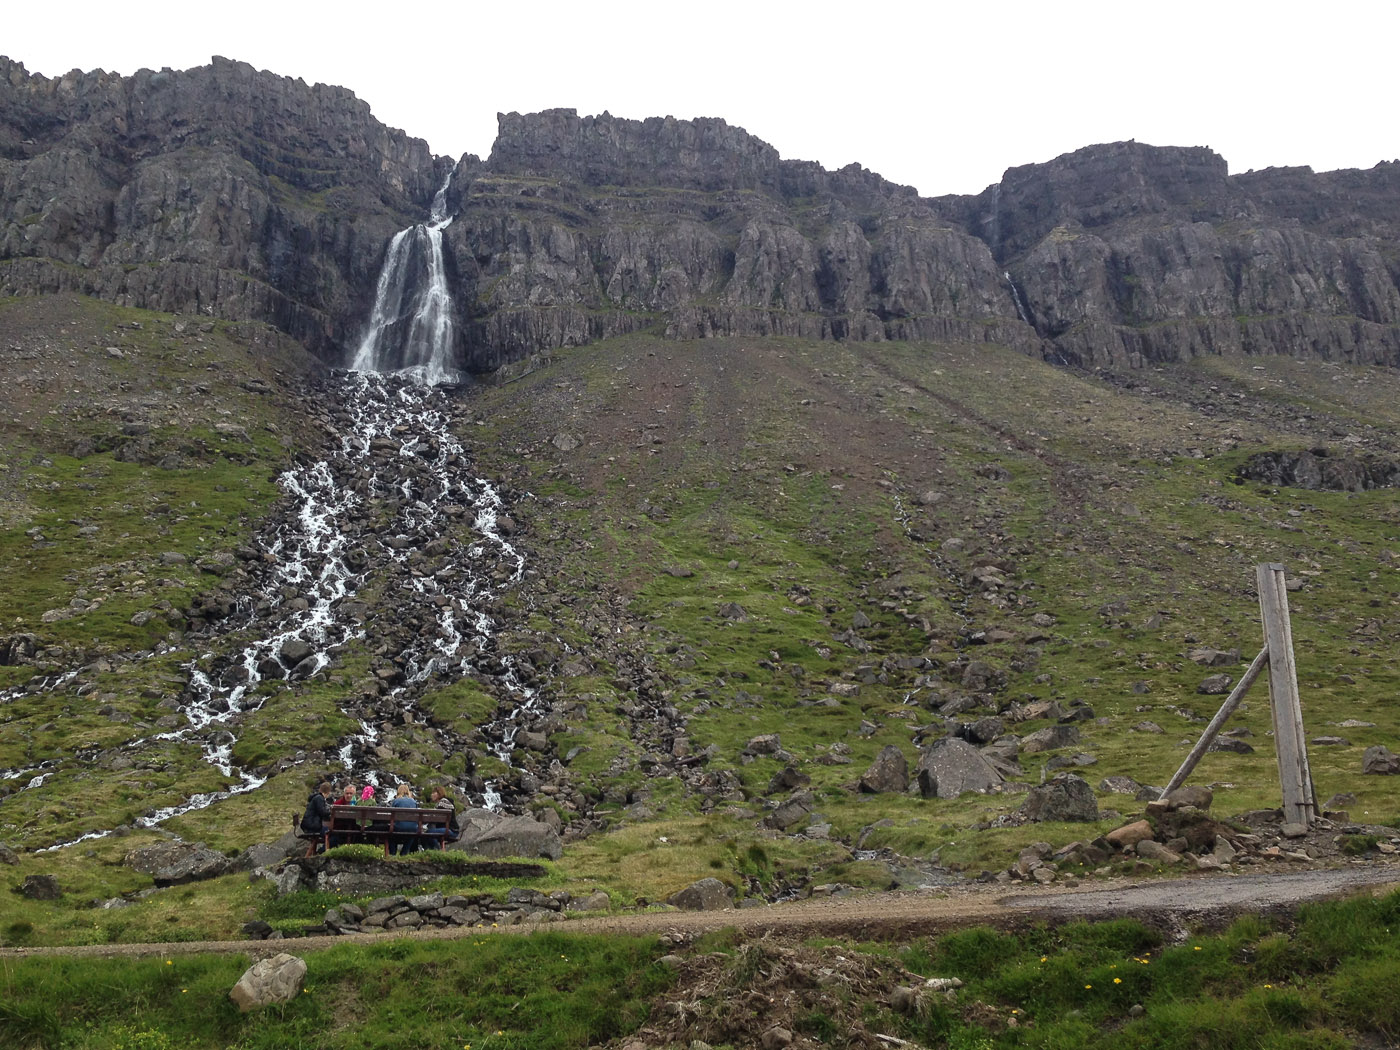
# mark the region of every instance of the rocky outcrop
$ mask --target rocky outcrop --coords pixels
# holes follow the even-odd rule
[[[444,173],[424,143],[374,121],[367,105],[347,90],[272,75],[224,58],[184,72],[143,70],[129,77],[97,71],[46,78],[0,57],[0,294],[80,291],[127,305],[232,319],[268,321],[330,357],[356,333],[389,235],[423,213]]]
[[[1239,469],[1238,477],[1271,485],[1296,487],[1305,489],[1358,492],[1378,488],[1400,488],[1400,461],[1374,456],[1333,455],[1325,447],[1305,451],[1283,451],[1258,453],[1250,457]]]
[[[944,198],[934,202],[945,215],[960,215],[966,228],[982,237],[1017,284],[1029,319],[1062,357],[1092,366],[1128,367],[1218,353],[1310,354],[1369,363],[1400,363],[1400,292],[1391,247],[1400,231],[1400,171],[1391,163],[1366,171],[1315,175],[1308,169],[1282,169],[1229,177],[1225,159],[1205,148],[1157,147],[1131,142],[1092,146],[1044,163],[1009,169],[1000,183],[974,198]]]
[[[130,305],[270,322],[339,362],[361,333],[387,243],[397,230],[425,218],[434,191],[451,172],[444,250],[462,368],[483,373],[538,352],[647,329],[674,338],[775,335],[819,339],[993,342],[1087,366],[1120,368],[1218,353],[1310,354],[1361,362],[1400,364],[1400,171],[1394,163],[1351,173],[1284,169],[1230,176],[1225,159],[1207,149],[1108,143],[1014,169],[980,195],[925,199],[854,164],[836,171],[781,158],[774,147],[717,118],[629,120],[562,109],[501,115],[489,160],[433,158],[426,144],[384,126],[347,90],[282,78],[218,57],[207,67],[119,76],[99,71],[46,79],[0,58],[0,294],[80,291]]]

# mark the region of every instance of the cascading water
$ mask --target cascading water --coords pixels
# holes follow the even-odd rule
[[[1008,284],[1015,308],[1019,318],[1023,323],[1032,324],[1032,323],[1027,313],[1016,285],[1009,271],[1004,271],[1003,276]]]
[[[455,329],[442,244],[442,233],[453,221],[446,213],[446,198],[451,172],[433,199],[429,222],[415,225],[397,233],[389,244],[377,283],[375,303],[363,337],[350,363],[351,370],[377,373],[404,372],[429,385],[457,382],[461,377],[454,365]]]
[[[145,813],[135,823],[149,827],[260,787],[266,778],[234,764],[236,735],[243,721],[286,690],[325,671],[340,648],[366,637],[365,610],[349,599],[371,578],[399,596],[400,615],[423,626],[395,648],[383,693],[346,708],[359,727],[332,752],[345,770],[378,784],[382,727],[399,720],[415,723],[416,699],[435,682],[446,683],[474,670],[493,679],[509,701],[507,714],[480,729],[491,751],[507,762],[518,726],[540,700],[510,655],[494,653],[496,624],[486,610],[501,588],[520,580],[525,561],[497,527],[504,505],[495,487],[470,473],[462,446],[452,433],[446,393],[434,387],[458,381],[450,300],[440,236],[448,224],[445,182],[434,198],[430,221],[399,232],[389,246],[366,333],[338,392],[340,437],[323,460],[289,469],[278,482],[295,507],[260,543],[271,565],[260,586],[239,603],[240,614],[201,645],[207,652],[187,664],[188,684],[177,705],[187,724],[177,730],[129,740],[104,755],[132,754],[151,744],[193,743],[226,784]],[[0,772],[0,780],[24,780],[18,791],[40,791],[56,777],[83,775],[67,765],[94,761],[95,755],[78,753]],[[26,693],[63,690],[78,672],[69,672],[0,695],[0,704]],[[449,524],[469,519],[475,538],[463,555],[449,556]],[[93,829],[50,849],[105,836],[115,829]],[[490,809],[502,805],[494,783],[477,796]],[[170,651],[164,643],[133,661]],[[482,656],[489,656],[489,672],[476,667]],[[438,546],[437,561],[423,556]],[[461,741],[443,740],[444,752]]]

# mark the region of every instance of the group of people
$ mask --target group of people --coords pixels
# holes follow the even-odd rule
[[[445,842],[455,841],[460,836],[455,802],[442,786],[431,787],[428,804],[421,807],[408,783],[399,783],[392,798],[383,804],[376,800],[374,785],[366,783],[360,790],[353,781],[346,781],[336,796],[329,781],[323,781],[309,797],[301,823],[302,833],[309,836],[326,836],[327,844],[332,847],[358,841],[384,841],[387,832],[389,854],[401,855],[427,848],[438,848]],[[418,821],[396,820],[392,821],[370,820],[360,822],[360,830],[331,830],[332,806],[386,806],[407,809],[441,809],[448,812],[443,823],[421,827]]]

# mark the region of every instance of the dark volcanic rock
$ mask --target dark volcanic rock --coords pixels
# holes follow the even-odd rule
[[[939,740],[924,750],[917,767],[915,776],[919,792],[924,798],[955,798],[967,791],[986,791],[1003,781],[1003,777],[976,748],[962,740],[950,737]]]
[[[1333,456],[1324,448],[1307,451],[1258,453],[1250,457],[1239,469],[1239,478],[1271,485],[1289,486],[1312,490],[1353,491],[1400,487],[1400,461],[1379,457]]]
[[[870,793],[903,792],[908,788],[908,763],[902,751],[894,745],[887,745],[879,754],[859,782],[859,791]]]
[[[1075,775],[1061,773],[1044,784],[1033,788],[1019,811],[1032,821],[1094,821],[1100,818],[1093,790],[1086,781]]]

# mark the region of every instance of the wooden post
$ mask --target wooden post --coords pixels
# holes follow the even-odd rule
[[[1200,739],[1159,796],[1163,798],[1172,791],[1181,786],[1207,750],[1225,723],[1238,706],[1269,660],[1269,650],[1267,645],[1255,658],[1204,731]]]
[[[1275,745],[1283,799],[1284,821],[1310,827],[1317,810],[1307,755],[1286,593],[1284,568],[1281,564],[1269,563],[1257,566],[1258,589],[1269,664],[1269,686]]]

